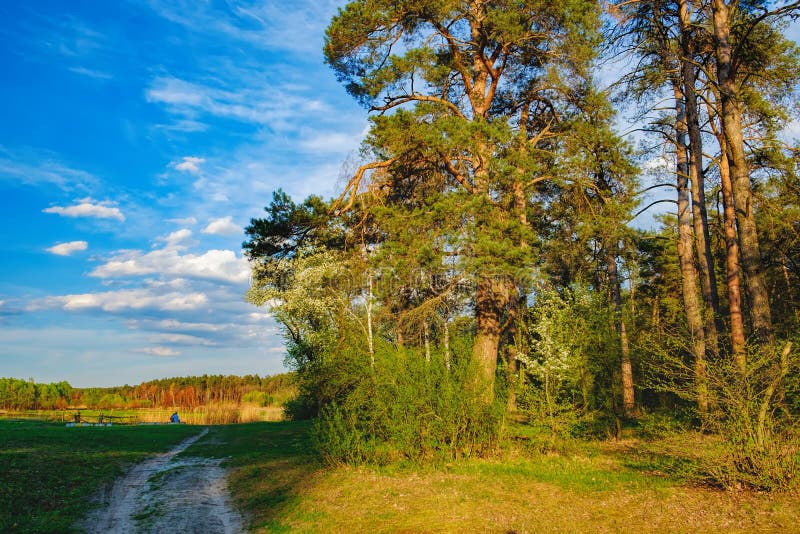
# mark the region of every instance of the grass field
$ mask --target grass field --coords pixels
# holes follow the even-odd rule
[[[187,425],[90,427],[67,428],[63,425],[29,421],[14,421],[0,420],[0,532],[69,532],[74,522],[84,515],[92,497],[99,488],[123,473],[126,466],[139,461],[151,454],[166,450],[187,437],[198,433],[199,428]]]
[[[689,471],[693,455],[700,453],[710,438],[697,434],[687,434],[670,441],[649,444],[641,442],[576,443],[560,454],[535,454],[514,446],[493,460],[471,460],[424,468],[397,465],[383,468],[323,467],[310,451],[306,424],[289,422],[214,427],[208,437],[186,453],[229,458],[232,489],[239,507],[247,513],[252,530],[263,532],[695,532],[793,532],[800,526],[800,496],[783,494],[733,493],[689,485],[682,476],[665,474]]]
[[[226,458],[234,498],[253,531],[265,532],[794,532],[800,524],[800,495],[723,491],[693,486],[679,474],[691,471],[692,458],[713,444],[707,436],[687,434],[664,441],[648,443],[631,440],[616,442],[574,443],[557,453],[538,454],[518,442],[490,461],[477,459],[421,468],[401,465],[382,467],[325,467],[312,452],[305,421],[217,426],[182,454]],[[65,532],[86,509],[92,492],[121,472],[122,466],[178,442],[199,429],[188,425],[152,427],[72,428],[45,424],[0,422],[0,531]]]

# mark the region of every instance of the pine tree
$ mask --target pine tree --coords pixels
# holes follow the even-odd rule
[[[587,1],[543,2],[420,0],[356,0],[341,9],[326,32],[325,55],[350,94],[377,113],[367,144],[374,159],[361,167],[346,186],[338,208],[350,209],[358,196],[367,193],[380,203],[392,198],[398,202],[417,188],[435,189],[441,196],[447,219],[463,223],[463,230],[450,236],[450,253],[457,256],[460,270],[472,282],[476,332],[473,354],[480,389],[487,400],[493,399],[493,384],[501,337],[524,288],[530,262],[530,239],[524,214],[536,193],[537,185],[554,177],[564,116],[569,114],[575,86],[585,79],[596,42],[597,4]]]

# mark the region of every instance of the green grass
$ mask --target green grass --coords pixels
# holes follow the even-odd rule
[[[71,532],[75,522],[83,516],[92,505],[91,500],[100,487],[122,474],[127,466],[140,461],[149,455],[167,450],[182,440],[199,432],[198,428],[185,425],[141,426],[83,427],[68,428],[63,425],[37,422],[0,420],[0,532]]]
[[[525,440],[508,444],[497,457],[421,466],[406,463],[375,467],[324,466],[312,451],[307,422],[280,422],[216,426],[181,455],[221,458],[230,470],[229,486],[250,530],[257,532],[482,532],[491,531],[546,532],[704,532],[793,531],[800,522],[800,498],[796,495],[722,491],[690,485],[682,473],[691,471],[695,459],[715,443],[711,438],[693,432],[649,442],[632,439],[615,442],[568,442],[548,454]],[[0,531],[65,532],[85,511],[94,490],[122,472],[122,465],[140,460],[150,453],[167,448],[198,429],[186,425],[67,429],[57,425],[0,422]],[[160,513],[158,509],[145,509],[138,516],[145,522]]]
[[[674,486],[676,481],[666,478],[650,477],[640,471],[632,469],[603,457],[579,456],[572,457],[556,456],[543,456],[538,458],[526,459],[517,459],[511,462],[497,461],[475,461],[462,464],[450,471],[454,473],[471,475],[500,481],[522,479],[527,481],[548,484],[566,490],[583,493],[604,492],[624,490],[647,489]]]
[[[544,454],[525,440],[507,446],[499,457],[420,466],[407,463],[357,467],[331,467],[322,465],[311,449],[308,423],[286,422],[212,427],[210,434],[183,454],[224,458],[231,471],[230,484],[237,505],[244,513],[250,530],[257,532],[475,532],[498,531],[535,532],[635,532],[757,531],[790,529],[800,521],[800,498],[790,495],[733,494],[687,484],[686,472],[692,469],[693,456],[709,444],[707,438],[692,433],[656,442],[629,440],[618,442],[570,442],[560,445],[558,451]]]

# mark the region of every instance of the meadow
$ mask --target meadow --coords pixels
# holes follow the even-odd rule
[[[252,532],[620,532],[792,531],[800,521],[800,495],[718,490],[696,484],[693,471],[698,455],[714,447],[714,438],[695,433],[649,441],[632,438],[602,442],[568,442],[542,453],[535,439],[514,431],[495,456],[420,466],[399,462],[384,466],[331,466],[323,464],[313,450],[307,422],[271,422],[212,426],[208,435],[185,451],[184,455],[223,458],[230,469],[230,484],[237,507],[244,512]],[[63,425],[26,421],[0,421],[0,532],[66,532],[93,506],[92,497],[132,464],[151,454],[165,450],[201,429],[192,425],[157,425],[69,428]]]
[[[323,466],[311,450],[307,425],[302,421],[214,427],[208,437],[191,448],[186,454],[226,457],[232,470],[231,485],[238,506],[249,516],[251,530],[257,532],[714,532],[793,531],[800,522],[800,496],[795,494],[724,491],[694,484],[692,475],[697,457],[715,446],[715,438],[694,433],[649,442],[632,438],[615,441],[564,443],[559,449],[541,453],[536,442],[520,434],[507,441],[492,459],[472,459],[422,467],[397,463],[386,466]]]
[[[0,532],[69,532],[74,522],[83,516],[92,505],[92,499],[100,488],[109,484],[129,466],[153,454],[167,450],[182,440],[198,432],[198,428],[188,425],[85,427],[68,428],[64,425],[37,421],[0,420]]]

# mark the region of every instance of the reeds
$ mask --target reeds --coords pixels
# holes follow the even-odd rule
[[[64,410],[48,410],[4,411],[0,412],[0,418],[11,419],[26,419],[53,422],[74,422],[76,414],[80,413],[81,421],[91,423],[99,422],[101,414],[105,423],[119,424],[142,423],[168,423],[173,412],[178,411],[182,423],[201,425],[215,425],[258,422],[270,422],[285,420],[283,407],[273,405],[264,407],[250,403],[213,404],[191,408],[147,408],[102,410],[79,408]]]
[[[284,419],[282,408],[277,406],[260,407],[248,404],[213,404],[192,408],[177,409],[181,422],[189,424],[204,425],[214,425],[272,421],[280,421]],[[142,409],[134,411],[141,422],[151,423],[168,422],[171,415],[176,409]]]

